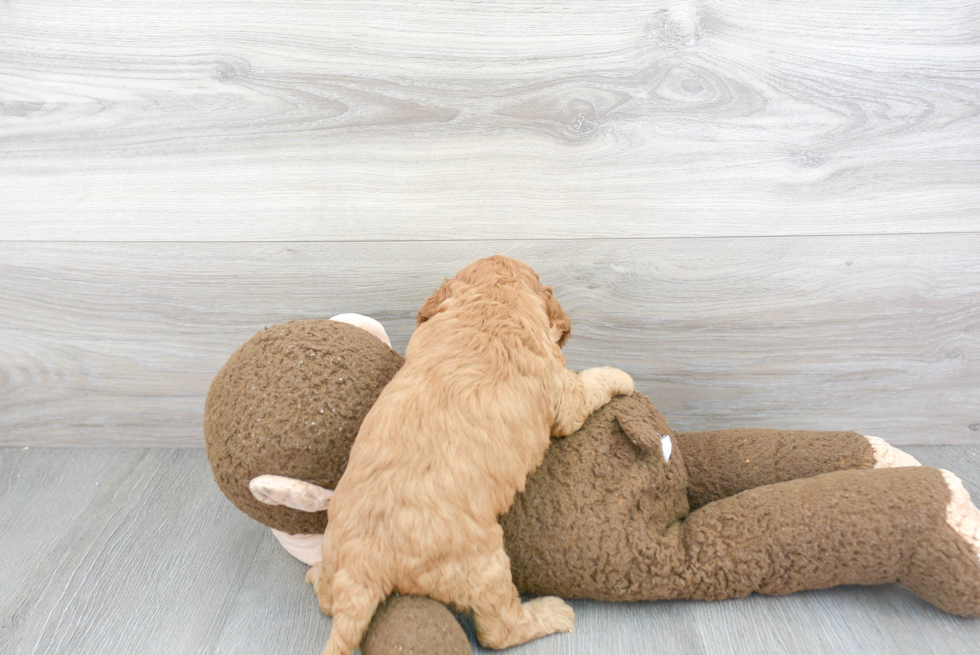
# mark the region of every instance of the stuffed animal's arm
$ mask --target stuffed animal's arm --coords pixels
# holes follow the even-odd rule
[[[732,429],[706,432],[680,433],[675,436],[676,446],[680,451],[689,475],[689,499],[692,509],[755,487],[842,470],[898,467],[920,465],[915,459],[875,437],[867,437],[854,432],[825,432],[760,429]]]

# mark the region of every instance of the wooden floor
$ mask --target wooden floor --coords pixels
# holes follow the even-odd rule
[[[330,620],[320,613],[312,589],[304,582],[305,566],[287,556],[267,529],[238,512],[218,491],[202,449],[179,449],[0,448],[0,652],[5,655],[204,654],[319,654],[329,631]],[[757,596],[719,603],[671,602],[623,604],[577,601],[577,632],[538,640],[506,652],[518,654],[573,653],[795,654],[800,653],[975,653],[980,639],[980,621],[945,615],[899,586],[841,588],[776,597]],[[923,463],[948,468],[959,474],[974,497],[980,499],[980,448],[965,446],[908,447]]]

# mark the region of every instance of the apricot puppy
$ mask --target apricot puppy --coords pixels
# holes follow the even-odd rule
[[[529,266],[508,257],[494,256],[466,266],[422,305],[406,354],[406,361],[365,417],[328,510],[322,562],[311,569],[306,579],[313,583],[322,609],[334,618],[324,655],[349,655],[357,648],[378,604],[393,591],[426,596],[473,613],[480,644],[497,650],[574,627],[574,613],[559,598],[545,597],[522,604],[512,580],[498,516],[509,510],[516,492],[523,490],[527,474],[541,463],[551,436],[566,436],[577,430],[587,417],[615,395],[633,393],[633,381],[625,372],[604,366],[577,374],[567,369],[560,349],[570,334],[570,321],[553,295]]]

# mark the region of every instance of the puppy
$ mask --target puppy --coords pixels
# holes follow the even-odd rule
[[[333,616],[333,627],[323,655],[349,655],[357,648],[378,604],[391,593],[424,595],[473,613],[478,639],[484,647],[500,649],[574,627],[572,608],[556,597],[538,598],[522,605],[512,579],[498,516],[509,510],[516,492],[524,489],[527,474],[540,464],[552,436],[566,436],[579,428],[587,417],[615,395],[633,393],[633,381],[625,372],[605,366],[577,374],[567,369],[560,349],[570,334],[570,320],[531,267],[511,258],[495,256],[468,265],[427,300],[418,313],[417,327],[408,344],[405,364],[384,389],[363,422],[329,507],[322,562],[311,569],[306,579],[313,583],[322,609]]]

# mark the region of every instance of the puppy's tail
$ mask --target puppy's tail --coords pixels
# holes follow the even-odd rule
[[[330,635],[322,655],[351,655],[359,645],[378,606],[387,595],[387,591],[379,586],[372,586],[367,575],[356,580],[347,569],[341,569],[334,574],[332,591],[333,601],[333,622]]]

